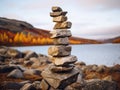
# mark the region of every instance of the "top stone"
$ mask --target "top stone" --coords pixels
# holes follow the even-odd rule
[[[55,6],[52,7],[52,8],[53,13],[54,12],[59,12],[63,10],[59,7]]]

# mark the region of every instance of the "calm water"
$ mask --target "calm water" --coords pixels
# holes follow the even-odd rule
[[[72,45],[72,53],[71,51],[72,55],[73,55],[77,56],[79,61],[83,61],[87,64],[96,64],[100,65],[102,64],[109,65],[120,64],[120,44],[93,44],[95,45],[89,44],[91,45]],[[41,53],[47,55],[47,53],[48,47],[51,47],[49,46],[31,46],[27,47],[12,47],[15,48],[21,51],[30,50],[34,51],[38,53]]]

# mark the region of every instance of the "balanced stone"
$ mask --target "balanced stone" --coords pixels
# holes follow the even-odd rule
[[[67,29],[71,28],[72,24],[71,22],[64,22],[60,23],[56,23],[54,27],[54,29]]]
[[[62,11],[60,12],[51,12],[50,15],[51,17],[55,17],[63,15],[64,16],[68,13],[66,11]]]
[[[65,38],[55,38],[53,39],[53,43],[56,45],[68,45],[69,44],[69,40],[68,37],[63,37]]]
[[[74,82],[76,82],[78,74],[79,74],[79,71],[75,69],[74,68],[71,72],[67,73],[55,73],[50,70],[49,65],[48,68],[44,70],[41,74],[44,79],[49,83],[49,85],[56,89],[63,89],[67,86],[73,83]]]
[[[63,66],[58,66],[56,67],[55,65],[51,65],[50,69],[52,72],[59,73],[64,73],[62,72],[66,73],[71,71],[72,69],[73,71],[74,66],[73,65]]]
[[[53,22],[63,22],[67,20],[67,17],[65,16],[59,16],[57,17],[53,17]]]
[[[53,6],[52,9],[53,12],[59,12],[63,10],[61,8],[57,6]]]
[[[76,62],[77,61],[77,57],[73,55],[69,55],[71,56],[61,57],[53,57],[51,56],[50,58],[52,62],[56,65],[60,65],[58,66],[62,65],[64,66],[65,65],[72,64]]]
[[[71,46],[63,46],[61,45],[57,46],[58,45],[49,47],[48,52],[49,55],[54,56],[60,57],[65,56],[67,56],[71,54]]]
[[[62,29],[63,30],[59,29],[58,30],[54,30],[50,32],[52,34],[51,38],[66,37],[70,37],[72,35],[70,30]]]

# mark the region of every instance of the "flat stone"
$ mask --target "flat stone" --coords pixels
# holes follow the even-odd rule
[[[67,11],[62,11],[60,12],[51,12],[50,15],[51,17],[55,17],[63,15],[64,17],[67,13]]]
[[[43,74],[41,74],[44,79],[48,82],[51,87],[55,88],[55,90],[58,89],[62,89],[62,90],[67,86],[75,82],[76,82],[78,74],[79,74],[79,71],[75,69],[74,68],[71,72],[65,73],[56,73],[52,72],[49,68],[49,65],[48,68],[44,69],[46,70],[41,73]]]
[[[24,58],[27,60],[31,58],[32,57],[38,57],[38,55],[34,52],[31,51],[27,53]]]
[[[66,37],[68,37],[72,36],[72,35],[70,30],[62,29],[63,30],[59,29],[58,30],[54,30],[50,32],[52,34],[51,38]]]
[[[53,17],[53,22],[62,22],[67,21],[67,17],[65,16],[59,16],[57,17]]]
[[[36,90],[36,89],[32,84],[28,83],[24,85],[20,90]]]
[[[64,22],[60,23],[56,23],[54,27],[54,29],[70,29],[72,25],[72,23],[70,22]]]
[[[43,79],[40,84],[40,86],[41,90],[49,90],[50,87],[48,83]]]
[[[53,44],[58,45],[68,45],[69,44],[69,40],[68,37],[63,37],[65,38],[54,38],[53,40]]]
[[[66,65],[75,63],[77,61],[77,57],[72,55],[64,57],[53,57],[51,56],[50,58],[52,62],[56,65]]]
[[[24,78],[22,71],[18,70],[20,69],[16,69],[14,70],[7,75],[7,77],[12,78]]]
[[[51,65],[50,68],[51,71],[56,73],[60,73],[69,72],[73,70],[74,66],[72,65],[63,66],[59,66]]]
[[[59,12],[63,10],[61,8],[57,6],[53,6],[52,9],[53,12]]]
[[[59,57],[63,56],[67,56],[71,54],[71,46],[62,46],[58,45],[60,46],[55,45],[57,46],[52,46],[48,48],[48,54],[52,56],[56,56]]]

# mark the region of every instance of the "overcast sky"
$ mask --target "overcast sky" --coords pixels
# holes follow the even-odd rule
[[[73,35],[76,36],[82,37],[95,39],[106,38],[110,38],[118,36],[120,36],[120,0],[0,0],[0,17],[4,17],[26,21],[30,23],[35,27],[44,29],[48,30],[52,30],[54,23],[53,24],[52,19],[49,15],[49,14],[51,11],[51,7],[54,6],[60,6],[64,11],[68,11],[67,17],[68,15],[68,21],[71,21],[73,25],[72,26],[71,30]]]

